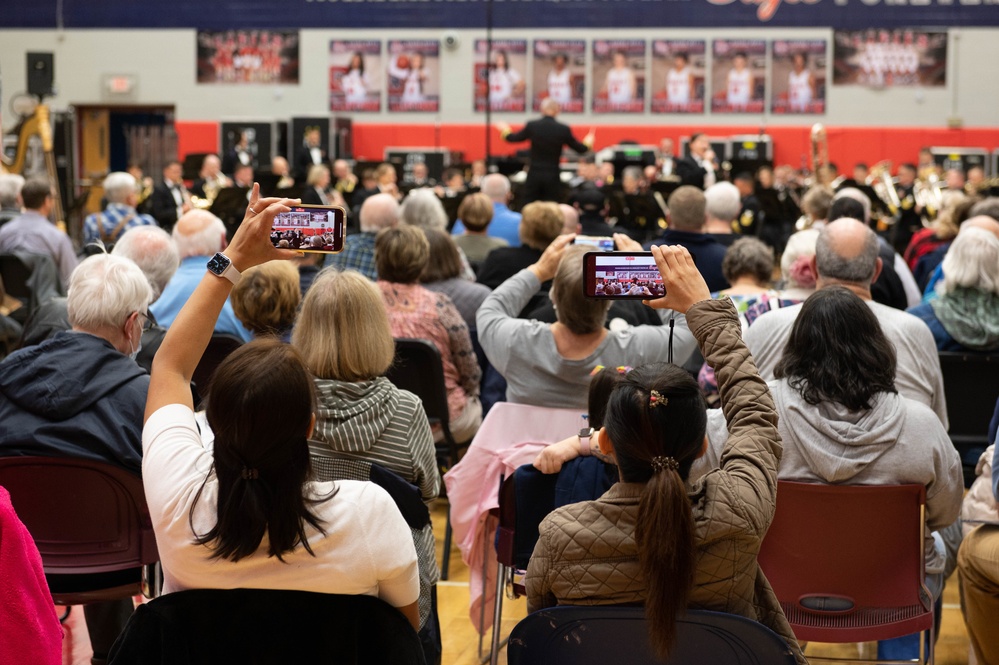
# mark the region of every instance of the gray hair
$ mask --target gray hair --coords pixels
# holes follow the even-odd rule
[[[863,221],[866,223],[870,222],[871,216],[871,200],[864,192],[856,188],[848,187],[840,190],[833,196],[833,202],[845,198],[853,199],[862,205],[864,212],[864,217]]]
[[[969,218],[977,216],[986,216],[999,221],[999,197],[992,196],[984,199],[975,204],[970,210],[968,216]]]
[[[999,238],[989,231],[974,227],[963,228],[951,245],[942,261],[943,281],[937,288],[937,292],[942,295],[953,291],[958,288],[967,288],[999,295]]]
[[[637,166],[628,166],[623,169],[621,174],[622,178],[631,178],[637,180],[641,180],[643,173],[641,168]]]
[[[0,206],[9,208],[14,207],[19,207],[19,203],[18,199],[25,182],[25,178],[17,174],[2,174],[0,177]]]
[[[494,202],[506,203],[511,187],[509,179],[505,176],[501,174],[494,173],[484,177],[481,182],[481,192],[486,195]]]
[[[801,256],[811,257],[815,255],[815,250],[819,233],[819,229],[807,229],[792,234],[786,244],[780,260],[782,278],[786,288],[814,288],[814,283],[801,285],[795,277],[792,268]]]
[[[722,271],[725,279],[731,283],[741,276],[751,276],[761,285],[767,285],[772,281],[774,262],[774,250],[758,239],[753,237],[742,237],[735,241],[726,251],[722,264]]]
[[[448,217],[439,198],[430,188],[419,188],[411,191],[401,205],[399,212],[399,219],[403,223],[420,228],[446,230],[448,222]]]
[[[821,278],[866,285],[870,286],[876,270],[879,251],[879,241],[873,230],[859,220],[844,218],[827,225],[820,230],[816,243],[816,270]],[[863,241],[859,252],[852,256],[847,255],[843,247],[850,239]],[[863,238],[858,238],[856,234],[863,234]]]
[[[137,192],[137,183],[134,177],[130,174],[126,172],[111,172],[104,180],[102,184],[106,199],[111,203],[124,203],[128,197]]]
[[[393,196],[384,193],[380,193],[371,196],[364,200],[359,213],[360,228],[362,232],[376,232],[385,228],[395,227],[399,220],[399,204]]]
[[[742,202],[740,193],[737,187],[729,182],[717,182],[706,189],[704,193],[706,210],[708,216],[717,220],[729,223],[736,219],[742,208]]]
[[[193,256],[212,256],[223,249],[223,244],[227,229],[221,219],[206,210],[194,209],[184,214],[179,220],[172,231],[172,237],[181,259]],[[197,218],[203,225],[198,231],[190,234],[184,233],[184,229],[188,228],[191,224],[184,224]]]
[[[144,273],[152,289],[152,301],[156,300],[179,267],[180,259],[176,244],[167,232],[157,226],[148,225],[133,227],[127,230],[120,236],[113,249],[112,254],[122,256],[134,262]]]
[[[152,297],[152,289],[144,274],[134,262],[121,256],[105,254],[97,254],[86,259],[78,265],[71,275],[67,299],[67,309],[68,321],[73,328],[96,334],[110,328],[116,328],[122,325],[127,317],[134,312],[146,313]]]

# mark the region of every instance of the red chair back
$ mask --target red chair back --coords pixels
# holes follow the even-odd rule
[[[925,489],[922,485],[879,486],[837,486],[779,481],[776,514],[759,552],[759,561],[799,640],[839,643],[884,639],[929,629],[932,622],[932,602],[923,585],[924,567],[923,545]]]

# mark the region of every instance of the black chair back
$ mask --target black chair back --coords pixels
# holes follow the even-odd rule
[[[192,381],[199,397],[199,401],[205,397],[214,372],[224,359],[243,344],[242,340],[234,336],[216,333],[212,337],[194,373]]]
[[[31,276],[31,268],[19,257],[12,254],[2,254],[0,258],[0,278],[8,295],[21,300],[27,305],[32,293],[28,283]]]
[[[439,423],[448,430],[449,417],[446,388],[440,352],[432,342],[423,339],[397,338],[395,342],[395,360],[385,375],[396,387],[413,393],[419,397],[423,403],[423,407],[431,423]]]
[[[966,488],[974,480],[977,461],[981,453],[992,442],[988,441],[988,428],[999,394],[999,355],[955,352],[941,352],[939,356],[943,378],[949,424],[949,437],[963,459]]]

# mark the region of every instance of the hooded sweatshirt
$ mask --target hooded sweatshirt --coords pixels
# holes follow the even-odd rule
[[[75,457],[109,463],[139,474],[141,470],[141,435],[149,378],[144,370],[102,338],[83,332],[65,331],[38,345],[21,350],[7,357],[0,365],[0,456],[21,456]]]
[[[400,390],[384,376],[369,381],[349,382],[315,378],[318,406],[316,416],[316,424],[309,450],[320,456],[331,451],[371,462],[391,471],[417,485],[424,500],[428,501],[437,497],[440,489],[440,477],[436,462],[436,453],[427,417],[419,399],[410,392]]]
[[[959,515],[964,487],[961,460],[936,414],[927,406],[892,393],[878,393],[873,397],[871,410],[850,411],[840,403],[830,402],[810,405],[784,380],[769,382],[779,416],[778,427],[785,447],[778,471],[779,480],[832,484],[875,485],[920,484],[926,487],[926,573],[943,571],[944,557],[934,547],[930,532],[951,525]],[[718,465],[718,457],[727,437],[724,419],[717,410],[709,411],[708,427],[709,451],[691,471],[690,481]]]

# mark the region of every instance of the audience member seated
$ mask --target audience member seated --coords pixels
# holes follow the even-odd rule
[[[523,209],[519,232],[520,240],[517,245],[493,250],[479,269],[477,281],[493,290],[511,277],[539,260],[545,249],[560,235],[564,221],[558,206],[553,203],[540,201],[527,204]]]
[[[704,227],[704,232],[723,245],[730,246],[737,240],[736,229],[738,225],[737,219],[742,208],[741,196],[738,188],[730,182],[718,182],[707,188],[704,193],[706,221]]]
[[[827,225],[820,231],[816,244],[816,254],[812,261],[818,290],[833,286],[844,286],[867,302],[897,353],[897,372],[894,382],[901,395],[931,407],[946,428],[947,416],[940,363],[933,337],[926,325],[913,315],[875,302],[871,299],[870,286],[880,271],[882,262],[878,255],[879,242],[875,232],[858,220],[842,219]],[[746,341],[763,377],[772,380],[796,319],[802,309],[801,304],[781,308],[760,316],[746,331]],[[830,357],[822,357],[822,362],[828,362]]]
[[[399,205],[396,199],[388,194],[376,194],[367,198],[360,207],[359,219],[360,223],[360,233],[348,235],[345,239],[344,250],[337,254],[329,254],[324,265],[341,270],[355,270],[372,280],[379,279],[375,259],[375,236],[381,230],[396,227],[399,222]]]
[[[570,203],[577,209],[579,216],[579,227],[581,235],[609,237],[613,234],[615,230],[605,221],[608,210],[607,198],[603,191],[591,183],[587,183],[573,191],[570,197]]]
[[[781,280],[776,298],[763,298],[748,306],[741,316],[747,327],[763,314],[772,310],[799,303],[815,292],[816,282],[813,259],[819,231],[815,229],[807,229],[795,233],[788,238],[781,259]]]
[[[938,217],[939,225],[939,234],[944,240],[918,258],[913,273],[919,287],[924,294],[929,292],[928,283],[935,275],[953,239],[959,232],[964,222],[977,216],[984,216],[999,221],[999,198],[991,197],[980,201],[968,199],[964,205],[958,204],[953,210],[953,215],[949,217],[945,214],[951,209],[945,207]],[[917,243],[918,233],[913,238],[913,243]]]
[[[316,425],[309,442],[311,455],[321,457],[332,453],[367,461],[394,472],[417,487],[424,501],[435,500],[440,490],[440,480],[431,430],[420,400],[415,395],[397,388],[383,376],[393,361],[395,346],[379,288],[355,271],[324,270],[303,303],[300,317],[293,334],[293,342],[312,373],[317,395]],[[427,631],[439,635],[435,608],[438,573],[432,531],[428,525],[428,534],[417,541],[421,584],[420,607],[421,639]],[[439,661],[440,644],[435,648]],[[319,480],[337,480],[320,476]]]
[[[389,493],[372,483],[345,480],[334,483],[311,481],[308,443],[315,421],[315,386],[299,351],[274,339],[261,339],[241,347],[220,364],[208,391],[206,418],[215,438],[212,450],[204,447],[193,410],[190,381],[233,285],[227,277],[207,272],[177,317],[156,357],[150,383],[143,434],[143,469],[146,493],[164,576],[164,593],[197,588],[229,589],[247,587],[376,596],[399,609],[417,630],[419,626],[417,603],[419,592],[417,558],[410,531]],[[245,217],[226,251],[233,267],[242,272],[273,259],[290,259],[295,252],[273,248],[269,237],[275,215],[288,209],[283,200],[264,207],[255,185]]]
[[[138,474],[141,467],[141,424],[149,383],[149,375],[132,360],[141,345],[141,336],[150,319],[145,315],[153,293],[145,276],[134,263],[122,257],[100,254],[84,260],[71,275],[66,306],[72,330],[60,332],[38,345],[15,352],[0,363],[0,456],[74,457],[108,463]],[[105,662],[108,651],[133,610],[131,599],[86,605],[84,609],[96,664]]]
[[[18,174],[4,173],[0,175],[0,227],[21,214],[22,205],[21,192],[26,180]]]
[[[403,225],[397,228],[382,230],[376,238],[375,255],[379,277],[378,284],[387,310],[393,337],[424,339],[433,342],[440,352],[443,364],[449,411],[449,427],[455,440],[461,442],[470,440],[481,424],[482,408],[479,399],[479,385],[481,374],[467,325],[447,295],[431,291],[419,285],[418,280],[429,258],[429,244],[423,231],[413,226]]]
[[[268,336],[276,337],[286,342],[290,341],[291,332],[302,297],[301,293],[299,273],[294,263],[274,261],[252,268],[243,274],[231,293],[231,302],[234,314],[245,327],[257,338]]]
[[[115,243],[125,231],[131,228],[144,225],[157,225],[152,216],[136,212],[139,185],[133,176],[125,172],[112,172],[102,182],[107,205],[103,212],[90,214],[85,218],[83,226],[83,243],[101,242],[106,245]]]
[[[969,218],[961,223],[958,233],[965,228],[977,227],[988,231],[999,237],[999,197],[990,197],[979,202],[973,206],[969,212]],[[933,252],[923,257],[917,267],[923,275],[928,274],[923,294],[924,301],[934,298],[936,286],[943,276],[941,264],[944,256],[949,248],[949,244],[943,245]]]
[[[939,351],[995,352],[999,348],[999,238],[984,229],[971,227],[963,230],[950,246],[942,264],[944,277],[937,285],[937,298],[907,310],[923,320],[932,332]]]
[[[490,252],[495,249],[508,246],[508,242],[502,238],[492,237],[487,233],[494,214],[493,204],[485,194],[475,193],[467,196],[463,199],[458,209],[459,219],[463,221],[465,229],[463,233],[454,235],[455,244],[465,255],[474,268],[480,267]]]
[[[55,205],[50,182],[45,178],[31,178],[26,181],[21,190],[23,212],[0,227],[0,254],[22,253],[46,255],[52,258],[57,268],[62,285],[67,287],[71,275],[78,262],[68,235],[56,227],[49,219]]]
[[[206,265],[213,256],[227,248],[225,224],[216,216],[205,210],[195,209],[183,214],[173,229],[172,236],[181,260],[179,268],[164,289],[159,298],[150,309],[159,325],[169,328],[203,277]],[[227,299],[215,324],[215,332],[234,336],[244,341],[252,340],[252,335],[242,324],[233,312],[231,304]]]
[[[832,189],[823,185],[812,185],[805,193],[801,200],[801,207],[806,228],[821,229],[826,223],[829,216],[829,212],[835,193]]]
[[[319,205],[327,206],[331,204],[327,193],[329,189],[331,178],[329,168],[324,164],[317,164],[309,168],[306,180],[306,186],[303,190],[301,200],[302,204]]]
[[[921,280],[917,270],[921,258],[933,252],[943,245],[948,244],[956,237],[961,223],[967,219],[971,209],[975,203],[974,199],[963,195],[956,198],[953,205],[946,206],[941,209],[929,227],[918,230],[913,236],[903,255],[921,290],[925,287],[925,279]]]
[[[779,479],[830,484],[894,485],[915,483],[926,486],[926,582],[935,600],[941,595],[946,554],[942,537],[931,533],[949,527],[958,517],[964,488],[961,460],[938,417],[921,402],[901,396],[896,388],[896,346],[886,334],[887,328],[868,303],[844,286],[831,286],[819,290],[801,306],[770,386],[778,416],[777,421],[783,448],[778,475]],[[705,461],[709,469],[715,465],[725,440],[725,422],[709,413],[708,432],[711,452]],[[888,648],[883,641],[881,651],[900,648],[900,643]],[[833,232],[837,222],[826,227]]]
[[[618,330],[608,330],[603,326],[612,301],[584,297],[582,257],[588,248],[580,246],[567,247],[575,236],[569,235],[557,238],[537,261],[497,288],[481,306],[477,317],[479,341],[492,365],[507,381],[507,401],[556,408],[586,408],[586,390],[593,366],[636,366],[668,357],[671,331],[670,325],[625,327]],[[550,295],[558,320],[552,324],[515,318],[544,282],[552,282]],[[682,315],[677,315],[673,332],[674,358],[682,364],[694,352],[695,344]],[[615,238],[620,249],[631,250],[637,243],[619,233]],[[663,310],[660,315],[665,324],[674,313]]]
[[[420,277],[420,282],[428,289],[448,296],[466,323],[470,331],[474,331],[476,324],[475,319],[478,309],[491,292],[488,287],[463,278],[463,269],[460,255],[454,239],[442,230],[434,229],[424,229],[429,245],[429,258]]]
[[[401,203],[399,211],[399,218],[401,223],[424,229],[435,229],[446,230],[448,222],[447,214],[439,198],[431,189],[419,188],[411,191]]]
[[[521,214],[511,211],[508,206],[511,196],[511,186],[508,178],[500,174],[489,174],[482,178],[481,193],[487,196],[493,204],[493,217],[487,231],[487,236],[505,240],[510,247],[519,247],[521,243],[521,236],[519,232],[521,221]],[[459,213],[459,217],[452,229],[452,235],[461,235],[466,230]]]
[[[668,227],[659,239],[646,243],[646,250],[654,245],[679,245],[687,248],[693,257],[697,266],[712,292],[719,291],[729,286],[722,273],[721,266],[727,248],[703,231],[706,219],[705,209],[706,203],[704,192],[691,185],[684,185],[675,190],[668,199]]]
[[[691,328],[705,357],[718,372],[725,416],[732,432],[721,467],[701,478],[689,493],[686,481],[695,459],[704,453],[705,405],[696,382],[679,366],[657,362],[630,371],[612,391],[603,425],[594,438],[601,451],[616,458],[621,480],[599,499],[561,507],[545,517],[527,572],[528,612],[566,604],[606,605],[644,603],[653,651],[665,660],[674,645],[677,619],[687,607],[733,613],[761,621],[784,638],[800,663],[806,662],[787,621],[755,558],[774,513],[781,448],[772,398],[741,339],[738,317],[728,300],[713,300],[688,251],[680,246],[653,248],[668,294],[654,304],[689,315]]]

